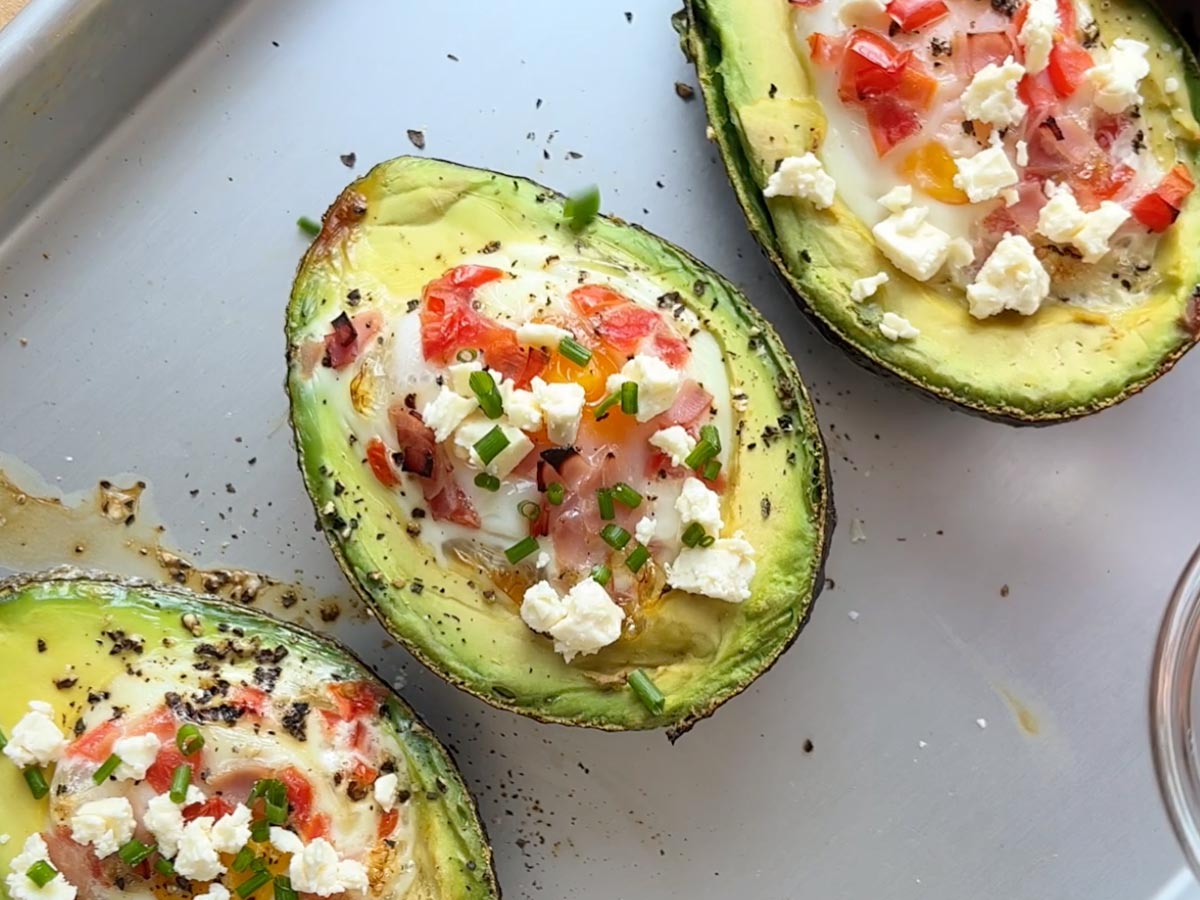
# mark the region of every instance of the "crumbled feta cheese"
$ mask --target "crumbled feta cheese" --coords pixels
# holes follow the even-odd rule
[[[313,842],[303,847],[302,852],[293,854],[288,868],[293,887],[298,891],[315,893],[319,896],[326,897],[349,890],[366,891],[370,885],[365,868],[361,863],[351,860],[341,860],[333,846],[323,838],[316,838]],[[272,828],[272,837],[276,829]]]
[[[120,758],[121,762],[113,774],[117,780],[140,780],[145,778],[146,772],[156,759],[161,745],[160,739],[153,733],[119,739],[114,743],[112,752]]]
[[[890,340],[896,341],[916,338],[921,333],[909,320],[893,312],[885,312],[879,326],[881,333]]]
[[[551,348],[557,348],[563,338],[572,337],[572,332],[549,323],[529,322],[519,326],[516,330],[516,337],[519,344]]]
[[[516,388],[512,382],[506,379],[497,379],[499,392],[502,398],[504,415],[507,423],[526,432],[538,431],[542,425],[542,409],[532,391]]]
[[[541,550],[537,555],[535,562],[536,567],[540,570],[548,567],[551,562],[551,558],[549,554]]]
[[[26,840],[21,853],[15,856],[10,862],[10,873],[6,877],[6,883],[11,900],[74,900],[78,890],[67,881],[61,872],[45,885],[40,887],[27,876],[28,870],[38,862],[43,861],[53,864],[50,859],[48,847],[40,834],[35,833],[30,835]]]
[[[851,26],[887,25],[886,0],[845,0],[838,11],[838,17],[844,25]]]
[[[185,824],[182,813],[182,807],[205,801],[205,794],[194,785],[189,785],[184,804],[176,804],[168,794],[160,794],[150,799],[143,816],[143,825],[154,836],[161,855],[169,858],[176,855]]]
[[[1177,92],[1180,87],[1180,81],[1174,76],[1168,76],[1163,83],[1163,88],[1165,92],[1169,94]]]
[[[951,240],[948,248],[946,264],[953,268],[958,269],[968,266],[974,261],[975,255],[974,249],[970,241],[965,238],[959,237]]]
[[[566,614],[557,591],[549,582],[542,580],[531,586],[525,591],[520,609],[521,618],[530,629],[542,633],[549,633],[550,629],[564,618]]]
[[[1024,64],[1029,74],[1038,74],[1046,68],[1054,41],[1055,33],[1059,26],[1059,18],[1055,0],[1028,0],[1026,19],[1019,34],[1019,39],[1025,49]]]
[[[801,156],[786,157],[771,175],[763,192],[764,197],[787,196],[810,200],[817,209],[824,209],[831,206],[835,197],[836,182],[824,169],[819,159],[810,151]]]
[[[676,425],[655,432],[648,440],[650,444],[671,457],[672,466],[683,466],[686,458],[695,449],[696,441],[682,426]]]
[[[1140,82],[1151,71],[1146,56],[1149,48],[1146,44],[1127,38],[1117,38],[1109,49],[1107,62],[1093,66],[1084,75],[1094,88],[1093,101],[1096,106],[1108,113],[1117,114],[1143,101],[1138,89]]]
[[[1007,234],[997,245],[978,273],[975,282],[966,288],[971,315],[982,319],[1008,309],[1015,310],[1025,315],[1033,315],[1049,294],[1050,279],[1028,240],[1020,235]]]
[[[509,424],[493,421],[480,414],[473,414],[463,421],[454,434],[454,453],[476,468],[483,469],[499,478],[505,478],[533,448],[533,444],[523,431]],[[491,431],[495,427],[499,427],[508,440],[508,445],[485,466],[474,447],[475,443]]]
[[[210,816],[201,816],[186,824],[178,843],[177,854],[174,860],[175,870],[183,877],[200,881],[210,881],[226,871],[213,844],[213,834],[214,818]]]
[[[76,843],[83,845],[91,844],[98,858],[102,859],[114,853],[132,837],[136,824],[132,806],[126,797],[108,797],[83,803],[70,818],[72,838]]]
[[[212,829],[212,845],[220,853],[235,854],[239,851],[249,842],[251,831],[250,827],[251,813],[250,809],[242,803],[238,803],[234,810],[217,820]]]
[[[1017,189],[1011,188],[1006,188],[1000,192],[1000,197],[1004,200],[1006,207],[1011,207],[1020,202],[1020,195]]]
[[[719,534],[724,524],[721,516],[720,496],[709,488],[700,480],[694,477],[689,477],[684,481],[680,494],[675,503],[675,507],[684,525],[695,522],[701,525],[707,534],[714,536]]]
[[[878,199],[879,204],[893,213],[899,213],[913,202],[913,188],[907,184],[901,184],[894,187]]]
[[[637,523],[635,527],[634,536],[637,541],[642,544],[649,544],[654,538],[657,527],[657,520],[651,515],[645,515]]]
[[[739,532],[734,537],[717,539],[709,548],[684,548],[673,562],[667,565],[667,580],[673,588],[734,603],[743,602],[751,596],[749,585],[755,574],[754,549]]]
[[[1039,213],[1038,232],[1056,243],[1070,244],[1080,251],[1084,262],[1092,263],[1097,261],[1109,252],[1109,241],[1114,233],[1129,219],[1130,213],[1120,205],[1108,200],[1102,201],[1098,209],[1088,212],[1083,212],[1069,186],[1053,187],[1048,186],[1047,190],[1052,192],[1050,198]]]
[[[970,157],[954,159],[957,172],[953,179],[954,186],[965,192],[972,203],[984,202],[1000,195],[1001,191],[1018,183],[1018,174],[1011,164],[1003,145],[993,144]]]
[[[447,367],[447,382],[453,391],[465,397],[473,396],[473,392],[470,387],[469,381],[471,373],[483,370],[483,366],[479,359],[466,362],[453,363]]]
[[[272,826],[269,830],[269,839],[272,846],[281,853],[290,854],[294,856],[303,853],[304,845],[298,835],[284,828]]]
[[[990,63],[977,72],[962,97],[963,109],[967,119],[986,123],[1001,128],[1020,123],[1027,111],[1027,105],[1018,97],[1017,88],[1025,73],[1025,68],[1010,57],[1001,65]]]
[[[1046,188],[1050,200],[1040,209],[1037,231],[1054,242],[1064,244],[1068,243],[1084,224],[1085,216],[1070,188],[1066,186],[1055,187],[1052,182],[1048,182]]]
[[[946,261],[951,239],[947,233],[927,222],[928,211],[927,207],[910,207],[901,213],[892,215],[873,227],[872,232],[881,251],[899,269],[919,281],[926,281],[934,275]]]
[[[50,705],[41,701],[30,701],[29,706],[31,711],[23,716],[13,728],[3,752],[19,769],[35,765],[46,765],[57,760],[67,745],[67,741],[53,721],[53,710]]]
[[[231,892],[219,882],[213,882],[209,884],[207,892],[203,894],[196,895],[193,900],[231,900]]]
[[[572,444],[576,438],[581,421],[585,397],[585,392],[582,386],[574,383],[546,383],[540,378],[535,377],[532,381],[533,394],[541,407],[549,439],[553,443],[560,446],[566,446]]]
[[[426,425],[434,431],[435,440],[439,442],[447,440],[464,419],[478,407],[478,403],[474,395],[465,396],[454,391],[443,385],[434,399],[427,403],[422,411],[422,417]]]
[[[1028,143],[1024,140],[1017,140],[1015,147],[1015,155],[1017,164],[1022,167],[1027,166],[1029,162]]]
[[[857,610],[850,610],[847,615],[852,621],[856,621],[859,619],[860,615]]]
[[[644,422],[669,409],[674,402],[682,381],[682,373],[656,357],[639,354],[624,364],[621,372],[609,376],[606,387],[610,393],[619,391],[623,382],[632,381],[638,385],[638,411],[635,417],[638,422]]]
[[[386,812],[390,812],[395,806],[398,789],[398,776],[393,771],[379,776],[374,783],[374,795],[377,805]]]
[[[857,279],[851,284],[850,297],[855,302],[860,302],[874,295],[882,285],[886,284],[890,279],[886,272],[881,271],[875,275]]]
[[[621,607],[613,602],[606,590],[592,578],[585,578],[574,586],[562,599],[563,617],[549,628],[549,633],[555,640],[554,648],[569,664],[576,655],[586,655],[594,653],[617,640],[621,634],[621,624],[625,616]]]
[[[977,726],[981,729],[986,729],[987,725],[987,720],[984,718],[977,718],[976,721]]]

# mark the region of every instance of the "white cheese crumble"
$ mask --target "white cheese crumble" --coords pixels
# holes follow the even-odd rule
[[[573,336],[571,332],[558,326],[548,323],[528,322],[516,328],[516,337],[519,344],[551,348],[558,347],[562,339]]]
[[[1018,183],[1018,174],[1013,167],[1003,146],[999,144],[993,144],[970,157],[954,159],[954,163],[957,171],[953,179],[954,186],[965,192],[972,203],[979,203],[998,197],[1003,190]]]
[[[147,734],[119,739],[114,743],[112,752],[120,758],[121,762],[113,773],[116,780],[139,780],[144,779],[148,768],[153,764],[161,747],[161,741],[154,733]]]
[[[214,817],[202,816],[186,824],[178,843],[177,854],[174,860],[176,871],[186,878],[202,881],[210,881],[225,872],[213,840]]]
[[[289,873],[293,886],[297,891],[313,893],[325,897],[351,890],[365,892],[370,887],[365,867],[360,862],[340,859],[335,847],[323,838],[316,838],[312,843],[303,846],[300,852],[291,851],[292,857],[289,866]],[[271,832],[272,843],[275,844],[275,832],[284,830],[272,827]]]
[[[984,718],[977,718],[976,721],[977,727],[981,729],[986,729],[987,725],[987,720]]]
[[[1019,38],[1025,49],[1024,64],[1028,73],[1037,74],[1046,68],[1054,41],[1055,33],[1059,26],[1059,18],[1055,0],[1029,0],[1027,7],[1027,17],[1019,34]]]
[[[390,812],[395,806],[398,790],[398,776],[393,771],[379,776],[373,786],[375,801],[384,812]]]
[[[533,584],[525,591],[520,609],[521,618],[530,629],[542,633],[549,633],[550,628],[561,620],[565,614],[562,609],[561,599],[555,588],[548,582],[544,580]]]
[[[882,271],[875,275],[857,279],[851,284],[850,295],[853,302],[861,302],[876,294],[880,287],[890,281],[889,275]]]
[[[251,834],[250,824],[251,816],[251,810],[242,803],[238,803],[234,810],[217,820],[212,829],[212,845],[220,853],[235,854],[239,851],[249,842]]]
[[[1027,166],[1029,162],[1028,143],[1024,140],[1018,140],[1015,145],[1015,155],[1017,164],[1023,167]]]
[[[521,607],[522,619],[534,630],[548,634],[555,639],[554,649],[569,663],[577,655],[594,653],[617,640],[620,636],[624,612],[595,580],[587,578],[578,583],[562,597],[544,580],[526,590]]]
[[[471,373],[484,370],[482,364],[478,359],[465,362],[459,362],[451,364],[447,367],[447,381],[452,391],[465,397],[473,396],[469,381]]]
[[[469,415],[479,406],[474,396],[464,396],[443,385],[436,396],[422,409],[422,417],[426,425],[434,431],[435,440],[439,442],[445,441],[462,422]]]
[[[218,882],[211,882],[206,893],[195,896],[194,900],[231,900],[231,894],[228,889]]]
[[[771,174],[762,195],[769,198],[779,196],[796,197],[811,201],[816,209],[825,209],[832,205],[836,189],[836,184],[833,178],[828,175],[819,159],[810,151],[801,156],[786,157],[780,164],[777,170]]]
[[[645,515],[635,524],[634,536],[637,541],[642,544],[649,544],[654,538],[657,527],[657,520],[651,515]]]
[[[1126,38],[1117,38],[1109,49],[1107,62],[1094,66],[1086,72],[1085,76],[1094,89],[1093,98],[1095,105],[1106,112],[1117,114],[1143,101],[1138,89],[1141,81],[1151,71],[1146,57],[1149,47],[1144,43]]]
[[[547,383],[536,376],[532,381],[533,395],[540,405],[550,441],[560,446],[571,445],[576,438],[582,417],[582,412],[585,401],[585,392],[582,386],[574,383]]]
[[[893,312],[885,312],[879,326],[880,332],[891,341],[898,341],[916,338],[921,333],[909,320]]]
[[[533,448],[533,444],[522,430],[512,425],[492,420],[481,414],[471,414],[454,432],[454,453],[473,467],[484,470],[501,479],[505,478]],[[508,445],[485,466],[474,447],[476,443],[495,427],[499,427],[508,441]]]
[[[974,283],[967,287],[970,314],[981,319],[1009,309],[1028,315],[1034,314],[1049,294],[1050,279],[1028,240],[1020,235],[1006,234],[982,266]]]
[[[114,853],[131,838],[137,823],[129,800],[124,797],[108,797],[82,804],[70,818],[72,838],[76,843],[83,845],[91,844],[98,858],[102,859]]]
[[[743,602],[751,596],[749,585],[755,574],[754,549],[739,532],[732,537],[719,539],[707,548],[684,548],[672,563],[667,564],[667,580],[673,588],[734,603]]]
[[[184,804],[176,804],[167,793],[158,795],[149,800],[143,817],[143,825],[154,837],[160,852],[165,857],[174,857],[178,850],[179,841],[182,837],[185,825],[181,807],[205,801],[205,794],[194,785],[189,785]]]
[[[1037,231],[1055,243],[1073,245],[1081,254],[1085,263],[1095,263],[1110,251],[1109,241],[1113,235],[1130,217],[1130,213],[1120,205],[1109,200],[1102,201],[1098,209],[1088,212],[1082,210],[1068,185],[1056,187],[1052,183],[1047,185],[1050,198],[1040,211]]]
[[[1163,83],[1163,88],[1166,93],[1174,93],[1178,91],[1180,87],[1180,81],[1174,76],[1168,76]]]
[[[694,477],[688,477],[684,482],[680,493],[675,503],[675,508],[679,515],[683,526],[695,522],[701,525],[707,534],[716,537],[724,526],[721,514],[719,495],[710,489],[700,480]]]
[[[893,214],[873,227],[872,232],[881,251],[897,268],[919,281],[928,281],[946,262],[951,242],[950,235],[927,222],[928,207],[909,207],[900,214]]]
[[[506,422],[523,431],[534,432],[542,427],[542,409],[532,391],[516,388],[511,380],[497,378],[498,389],[503,402],[503,412]]]
[[[1017,89],[1026,69],[1009,56],[1002,65],[990,63],[977,72],[962,97],[963,109],[967,119],[983,122],[1001,128],[1020,123],[1027,111],[1027,105],[1018,97]]]
[[[50,705],[41,701],[30,701],[30,710],[15,725],[2,753],[21,769],[35,765],[46,765],[57,760],[67,745],[67,741],[53,721],[53,710]]]
[[[682,466],[688,455],[694,450],[696,443],[695,439],[681,426],[675,425],[655,432],[648,440],[650,444],[669,456],[673,466]]]
[[[635,417],[638,422],[644,422],[669,409],[674,402],[682,381],[682,373],[656,357],[639,354],[624,364],[620,372],[609,376],[606,387],[610,393],[619,391],[623,382],[632,381],[638,385],[638,411]]]
[[[899,213],[913,202],[913,189],[911,185],[901,184],[894,187],[878,199],[879,204],[893,213]]]
[[[6,877],[8,892],[12,900],[74,900],[78,891],[60,872],[44,886],[40,887],[27,876],[28,870],[40,860],[51,864],[48,847],[40,834],[35,833],[29,836],[26,840],[21,853],[15,856],[10,863],[10,873]]]

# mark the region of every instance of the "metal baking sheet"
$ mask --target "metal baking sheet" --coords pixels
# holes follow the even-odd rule
[[[1182,897],[1195,890],[1165,821],[1147,752],[1146,681],[1157,623],[1171,584],[1195,542],[1198,353],[1134,401],[1087,421],[1040,430],[1013,430],[945,410],[862,372],[807,327],[749,238],[706,132],[701,105],[677,97],[674,82],[694,83],[668,22],[675,0],[396,3],[310,0],[173,4],[145,0],[36,0],[0,37],[0,447],[69,492],[121,471],[142,476],[178,544],[204,564],[248,566],[328,595],[347,592],[305,498],[285,425],[283,307],[303,243],[295,217],[319,214],[345,183],[375,161],[415,150],[406,132],[423,131],[427,153],[529,176],[565,190],[599,183],[606,208],[680,243],[738,282],[783,334],[817,398],[832,457],[840,522],[829,563],[830,583],[799,643],[760,682],[673,746],[660,734],[611,735],[539,725],[492,709],[441,684],[372,627],[344,617],[334,624],[387,678],[406,680],[409,699],[453,747],[481,802],[510,898],[989,898],[996,899]],[[338,157],[357,154],[353,172]]]

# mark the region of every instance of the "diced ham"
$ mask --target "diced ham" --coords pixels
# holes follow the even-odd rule
[[[1017,55],[1011,35],[1003,31],[969,33],[961,35],[958,41],[959,47],[958,56],[966,79],[972,79],[976,73],[990,64],[1002,65],[1008,57]]]
[[[58,829],[41,833],[48,849],[50,860],[56,870],[61,873],[66,881],[77,888],[79,900],[98,900],[111,894],[111,880],[90,846],[76,843],[66,826]]]
[[[655,419],[656,428],[665,428],[675,425],[679,425],[690,431],[694,432],[710,413],[713,396],[693,380],[688,379],[682,385],[671,407]]]
[[[434,460],[437,446],[433,430],[426,426],[418,412],[409,408],[403,403],[398,401],[392,404],[388,411],[389,419],[395,428],[400,448],[401,462],[401,470],[425,478],[430,478],[434,473]]]
[[[343,311],[332,321],[332,331],[325,336],[323,363],[336,370],[343,369],[354,361],[362,351],[382,330],[383,321],[382,314],[377,310],[369,310],[358,314],[351,318]]]
[[[423,494],[431,516],[436,521],[449,521],[470,528],[478,528],[481,523],[478,513],[469,497],[455,481],[453,466],[443,448],[438,448],[433,467],[433,477],[422,480]]]

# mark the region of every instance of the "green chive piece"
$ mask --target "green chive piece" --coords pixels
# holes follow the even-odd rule
[[[615,511],[611,489],[602,488],[597,490],[597,499],[600,516],[602,520],[612,520],[615,516]]]
[[[181,764],[173,771],[169,794],[171,801],[176,804],[184,803],[193,772],[192,767],[187,764]]]
[[[538,551],[539,547],[538,541],[532,535],[527,537],[506,549],[505,554],[510,564],[516,564],[532,554]]]
[[[715,542],[716,538],[711,535],[705,535],[699,542],[700,547],[705,548],[711,547]]]
[[[469,386],[475,395],[484,414],[490,419],[497,419],[503,414],[503,407],[502,400],[492,375],[486,370],[471,372],[468,379]]]
[[[661,714],[665,707],[665,697],[647,674],[642,669],[636,669],[627,676],[627,683],[641,702],[652,714],[657,715]]]
[[[620,392],[615,392],[603,400],[600,404],[595,407],[594,414],[597,421],[603,419],[611,408],[620,402]]]
[[[1,728],[0,731],[0,752],[7,746],[8,742],[7,737]]]
[[[620,393],[620,403],[622,411],[627,414],[633,415],[638,412],[638,386],[637,382],[627,381],[621,384]]]
[[[253,871],[258,872],[267,871],[268,867],[266,861],[261,857],[254,857],[251,862],[250,867]]]
[[[499,478],[488,473],[481,472],[475,476],[474,482],[476,486],[494,493],[499,490],[501,483]]]
[[[490,464],[501,452],[509,446],[510,442],[501,427],[495,426],[474,444],[474,448],[484,465]]]
[[[717,455],[719,451],[718,447],[705,438],[701,438],[697,443],[695,447],[688,455],[685,459],[685,465],[691,469],[696,469],[702,466]]]
[[[702,466],[701,470],[702,478],[709,481],[715,481],[721,471],[721,465],[719,461],[715,459],[711,459]]]
[[[630,570],[636,573],[641,569],[650,558],[650,554],[647,548],[641,544],[637,544],[633,550],[626,556],[626,564]]]
[[[614,523],[610,523],[602,528],[601,533],[601,538],[611,547],[616,550],[620,550],[624,548],[629,541],[631,537],[630,533],[622,527]]]
[[[642,495],[637,491],[623,482],[619,482],[610,489],[613,497],[624,505],[630,508],[636,508],[642,501]]]
[[[561,505],[565,498],[565,489],[564,485],[558,482],[553,482],[547,485],[546,492],[546,497],[549,503],[556,506]]]
[[[160,874],[166,877],[175,877],[176,871],[173,862],[168,859],[161,857],[154,862],[154,869]]]
[[[122,761],[116,754],[111,754],[99,768],[93,773],[93,782],[98,785],[106,781],[115,771],[120,765]]]
[[[255,784],[247,800],[247,805],[253,805],[254,801],[261,797],[265,799],[267,803],[278,806],[287,805],[286,786],[279,779],[260,779]]]
[[[255,842],[262,843],[266,843],[269,839],[269,835],[270,823],[265,819],[257,819],[251,825],[251,837]]]
[[[59,873],[50,863],[45,860],[37,860],[26,872],[27,877],[32,881],[40,888],[42,888],[49,884]]]
[[[611,570],[609,566],[602,564],[593,567],[589,576],[602,586],[606,586],[609,582],[611,578]]]
[[[528,500],[523,500],[518,505],[518,510],[521,515],[528,520],[535,521],[541,516],[542,508],[538,503]]]
[[[269,801],[266,804],[266,820],[272,825],[277,826],[281,826],[286,823],[288,814],[288,807],[286,803],[282,804],[276,804]]]
[[[236,872],[243,872],[248,868],[255,858],[255,853],[249,846],[245,846],[238,851],[230,867]]]
[[[132,839],[119,848],[118,855],[122,862],[130,866],[136,866],[148,858],[157,848],[153,845],[147,845],[136,839]]]
[[[478,350],[471,348],[463,348],[458,351],[455,358],[461,363],[466,363],[474,361],[478,356]]]
[[[22,774],[29,788],[34,799],[41,799],[47,795],[49,791],[49,786],[41,769],[37,767],[30,767],[23,770]]]
[[[706,440],[714,446],[719,453],[722,445],[719,432],[716,426],[712,425],[705,425],[700,428],[700,439]]]
[[[591,350],[577,341],[572,337],[568,336],[561,339],[558,347],[559,353],[578,366],[582,367],[587,366],[593,355]]]
[[[283,875],[277,875],[274,879],[274,892],[275,900],[297,900],[298,896],[296,891],[292,887],[290,878]]]
[[[237,886],[236,891],[239,897],[245,900],[256,892],[260,888],[272,880],[272,875],[266,871],[262,871],[255,874]]]
[[[692,522],[683,532],[681,538],[682,543],[687,547],[692,548],[696,547],[706,535],[703,526],[696,522]]]
[[[176,745],[184,756],[190,756],[199,752],[205,744],[205,740],[198,727],[194,724],[189,723],[182,726],[176,734]]]
[[[300,230],[309,236],[314,237],[321,233],[322,227],[320,223],[307,216],[302,216],[298,218],[296,223]]]
[[[567,198],[563,207],[564,217],[572,231],[578,233],[588,226],[596,217],[600,208],[600,193],[598,188],[593,185]]]

